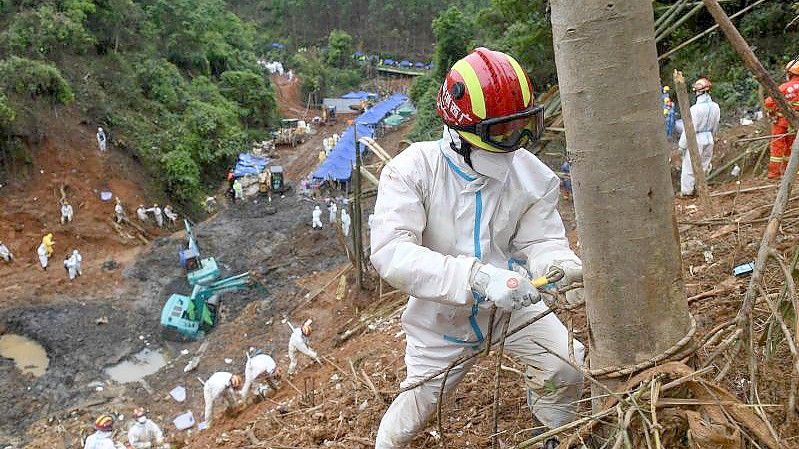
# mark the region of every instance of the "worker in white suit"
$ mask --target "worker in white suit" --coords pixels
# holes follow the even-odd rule
[[[278,390],[275,381],[279,376],[279,370],[276,363],[272,357],[266,354],[258,354],[251,356],[248,351],[245,367],[245,379],[244,384],[241,390],[241,396],[245,400],[255,380],[263,376],[264,380],[272,390]]]
[[[297,353],[302,353],[320,364],[322,364],[321,360],[316,352],[309,345],[309,339],[312,332],[312,320],[309,319],[300,327],[293,329],[289,342],[288,349],[288,354],[290,361],[288,371],[289,377],[295,373],[298,362]]]
[[[415,143],[390,161],[382,171],[371,229],[371,260],[378,273],[393,286],[411,295],[401,319],[407,342],[405,358],[407,376],[400,386],[407,387],[426,379],[460,357],[482,350],[487,342],[491,304],[497,307],[493,331],[495,343],[507,318],[512,329],[548,309],[529,280],[558,268],[564,273],[562,284],[582,280],[581,262],[570,248],[557,207],[560,181],[554,173],[523,146],[535,145],[543,131],[543,110],[536,105],[529,78],[512,56],[480,47],[453,66],[438,93],[437,112],[445,124],[442,140]],[[504,349],[527,365],[527,399],[538,426],[551,429],[573,421],[582,388],[582,372],[538,346],[537,342],[568,361],[568,331],[553,313],[507,338]],[[436,407],[444,376],[440,375],[398,395],[382,417],[374,449],[401,448],[423,428]],[[451,369],[443,392],[451,392],[474,364],[475,358]],[[574,354],[578,366],[582,363],[584,347],[575,341]],[[543,443],[546,449],[557,447],[558,440],[552,437]]]
[[[229,407],[235,405],[237,402],[236,392],[242,387],[241,377],[228,372],[215,372],[204,384],[205,413],[204,417],[206,426],[210,427],[213,417],[213,413],[214,403],[219,397],[224,395],[226,402]]]
[[[700,78],[693,85],[693,90],[696,94],[696,103],[690,108],[692,120],[695,129],[701,168],[707,176],[712,168],[712,160],[714,144],[714,137],[718,132],[720,120],[720,106],[711,99],[709,92],[713,84],[705,78]],[[695,178],[688,149],[687,137],[683,128],[679,141],[679,146],[682,156],[681,181],[681,195],[693,195],[695,187]]]
[[[163,432],[158,425],[147,417],[144,407],[139,407],[133,410],[134,423],[130,427],[128,431],[128,443],[135,449],[168,449],[169,446],[165,443]]]

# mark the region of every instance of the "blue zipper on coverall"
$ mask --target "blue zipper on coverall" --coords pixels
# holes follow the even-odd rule
[[[458,339],[444,334],[443,338],[447,341],[462,344],[472,344],[473,350],[478,350],[481,344],[485,339],[477,321],[477,316],[479,312],[479,303],[484,301],[480,295],[473,291],[472,293],[475,301],[472,307],[469,321],[477,341],[470,341]],[[473,238],[474,250],[475,257],[479,260],[481,259],[480,236],[480,229],[482,209],[482,195],[480,190],[475,193],[475,214]],[[474,181],[476,178],[468,175],[458,168],[447,156],[442,154],[448,165],[455,173],[468,182]]]

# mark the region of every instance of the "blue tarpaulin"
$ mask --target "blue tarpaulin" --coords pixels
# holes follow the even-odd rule
[[[352,124],[344,132],[336,145],[331,151],[328,157],[312,175],[315,179],[346,181],[351,177],[353,164],[355,160],[355,128]],[[400,94],[395,94],[387,99],[375,105],[355,119],[357,126],[357,135],[359,139],[365,136],[373,137],[374,127],[395,109],[407,101],[407,96]],[[360,148],[362,154],[367,150],[362,144]]]
[[[247,175],[258,174],[262,172],[270,162],[269,158],[260,157],[245,153],[240,153],[233,173],[236,178]]]
[[[384,65],[394,65],[395,63],[394,59],[386,58],[383,62]]]
[[[279,42],[272,42],[271,46],[275,48],[282,49],[286,48],[285,47],[285,45]]]
[[[425,67],[424,63],[420,62],[416,62],[414,65],[415,68],[423,68]]]
[[[411,67],[412,65],[413,64],[409,61],[407,60],[403,60],[398,64],[402,67]]]
[[[369,97],[370,96],[376,96],[376,94],[364,91],[351,91],[346,94],[342,95],[341,98],[346,99],[364,99]]]
[[[375,125],[385,118],[394,109],[405,103],[408,99],[408,97],[402,94],[395,94],[385,100],[376,104],[358,117],[356,120],[359,124]]]

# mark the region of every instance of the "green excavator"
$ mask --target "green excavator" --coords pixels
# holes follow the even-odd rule
[[[201,338],[215,326],[220,308],[220,294],[227,292],[256,288],[267,294],[266,290],[256,278],[255,274],[251,272],[244,273],[217,280],[220,274],[218,266],[213,256],[202,260],[191,224],[184,219],[188,240],[187,247],[180,250],[179,255],[180,263],[186,270],[187,280],[192,289],[191,296],[172,294],[164,305],[161,315],[161,324],[170,336],[176,334],[184,338],[193,339]]]

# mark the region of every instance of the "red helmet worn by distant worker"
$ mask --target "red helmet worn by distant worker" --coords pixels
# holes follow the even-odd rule
[[[701,93],[709,91],[712,87],[712,83],[706,78],[702,77],[695,81],[692,87],[694,92]]]
[[[94,426],[96,430],[105,431],[109,431],[113,430],[114,419],[109,415],[102,415],[95,420]]]
[[[799,75],[799,59],[796,59],[792,60],[786,64],[785,70],[788,74],[795,75]]]
[[[474,147],[495,152],[510,152],[539,139],[544,129],[543,108],[535,104],[535,97],[529,77],[516,60],[507,54],[480,47],[453,65],[438,93],[436,111],[446,125],[458,132],[459,136]]]

